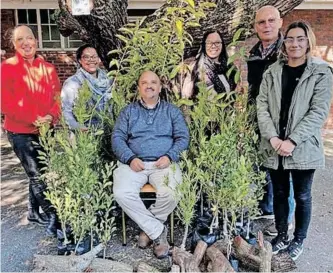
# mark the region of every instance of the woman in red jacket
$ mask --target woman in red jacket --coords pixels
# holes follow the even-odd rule
[[[39,133],[38,128],[41,124],[48,123],[52,125],[56,123],[59,118],[60,112],[59,102],[60,88],[60,83],[54,66],[46,62],[41,58],[36,56],[37,41],[31,29],[26,26],[17,26],[13,32],[13,42],[16,52],[15,56],[4,61],[1,65],[1,112],[5,115],[4,128],[7,132],[8,138],[12,146],[14,151],[20,160],[29,178],[29,209],[28,220],[32,222],[36,222],[43,225],[47,225],[47,234],[52,235],[56,235],[56,214],[49,201],[45,198],[44,193],[46,186],[44,182],[40,180],[40,170],[42,166],[37,158],[40,147],[34,143],[39,143]],[[39,213],[39,205],[48,217],[46,221]]]

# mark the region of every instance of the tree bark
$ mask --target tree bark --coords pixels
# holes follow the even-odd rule
[[[226,257],[222,254],[222,252],[217,249],[214,245],[213,245],[208,248],[206,253],[208,258],[211,260],[212,264],[211,266],[212,266],[211,272],[235,272],[233,268]]]
[[[90,43],[96,48],[98,53],[102,60],[105,67],[109,69],[109,63],[108,52],[121,46],[121,41],[115,36],[120,28],[127,22],[127,1],[113,0],[94,0],[94,6],[90,15],[80,16],[73,16],[69,11],[70,9],[67,3],[68,0],[58,0],[59,6],[61,11],[57,17],[57,23],[61,34],[66,37],[70,35],[74,32],[77,32],[82,40]],[[208,2],[215,2],[217,6],[206,13],[206,18],[201,23],[201,27],[190,29],[190,32],[194,38],[194,44],[185,50],[185,58],[195,55],[204,32],[211,30],[217,30],[221,31],[227,44],[232,40],[232,36],[238,28],[242,27],[247,30],[246,36],[253,34],[253,28],[252,24],[256,10],[265,5],[272,5],[278,8],[283,16],[304,1],[302,0],[216,0]],[[147,18],[147,22],[153,20],[161,15],[168,6],[166,3],[152,15]],[[202,0],[194,0],[197,2]]]
[[[70,0],[57,0],[61,11],[56,20],[61,34],[66,37],[68,37],[76,31],[82,40],[82,41],[90,44],[95,47],[105,67],[109,67],[110,58],[108,56],[108,52],[121,46],[121,41],[114,35],[118,34],[118,29],[125,25],[127,22],[127,8],[128,4],[127,1],[111,0],[94,0],[94,6],[90,15],[74,16],[70,13],[70,8],[68,4]]]
[[[271,272],[271,268],[272,250],[272,246],[269,242],[265,241],[264,240],[263,234],[260,230],[258,233],[258,237],[259,255],[261,261],[259,265],[259,272]]]
[[[137,270],[135,271],[140,272],[153,272],[158,273],[158,270],[155,268],[143,262],[140,262],[137,267]]]
[[[199,265],[205,253],[207,248],[207,244],[203,241],[199,241],[196,247],[193,255],[188,252],[177,247],[174,247],[172,254],[173,259],[173,263],[179,266],[181,272],[200,272]]]
[[[71,257],[69,256],[42,255],[34,255],[33,264],[33,272],[73,272],[70,265],[70,261]],[[94,272],[132,272],[133,268],[127,264],[122,263],[106,259],[96,258],[91,263],[88,268]]]
[[[204,257],[206,250],[208,246],[204,241],[200,240],[198,242],[193,255],[195,261],[196,263],[198,267],[200,263],[201,262],[203,257]]]
[[[70,257],[69,263],[71,272],[82,272],[86,270],[90,265],[94,259],[95,259],[97,254],[103,250],[105,246],[103,244],[99,244],[88,252],[80,256],[72,255]]]
[[[261,250],[259,246],[252,246],[245,241],[242,237],[238,236],[234,240],[234,250],[233,255],[244,265],[249,268],[249,270],[255,271],[259,271],[261,266],[263,271],[265,266],[267,268],[267,261],[262,262],[262,258],[260,255],[260,250],[263,256],[263,250]],[[295,270],[296,266],[295,262],[291,259],[289,255],[285,253],[280,253],[277,255],[273,255],[271,259],[271,267],[272,271],[279,272],[285,271],[290,271]],[[269,248],[266,243],[265,247]],[[217,246],[222,246],[218,244]],[[269,252],[266,254],[269,255]],[[266,265],[263,264],[266,263]]]

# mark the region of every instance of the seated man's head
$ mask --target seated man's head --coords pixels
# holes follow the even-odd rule
[[[145,103],[149,105],[156,104],[159,98],[159,95],[161,91],[162,87],[160,80],[157,74],[151,71],[144,71],[141,75],[138,81],[138,88],[140,96]]]

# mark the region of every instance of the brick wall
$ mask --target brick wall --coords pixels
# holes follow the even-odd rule
[[[329,62],[333,66],[333,10],[294,10],[284,18],[283,28],[293,21],[301,19],[308,21],[311,25],[315,33],[317,40],[317,44],[314,55],[318,56]],[[75,72],[75,59],[74,52],[64,51],[45,51],[38,54],[43,55],[46,60],[52,63],[56,66],[59,76],[62,82]],[[15,25],[14,20],[14,10],[1,10],[1,41],[2,47],[1,49],[6,51],[6,54],[1,59],[7,58],[13,55],[13,51],[10,45],[9,35],[7,30],[10,29]],[[326,123],[326,129],[333,129],[333,103],[332,105],[329,118]],[[246,47],[249,49],[258,41],[254,36],[246,41]],[[245,65],[242,74],[243,77],[246,81],[246,67]]]
[[[76,71],[76,61],[75,52],[71,51],[46,51],[42,52],[38,52],[44,57],[44,59],[53,64],[56,68],[61,82],[63,83],[69,76],[73,75]]]

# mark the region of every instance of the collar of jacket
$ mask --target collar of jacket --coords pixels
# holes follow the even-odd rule
[[[302,79],[306,78],[312,74],[315,73],[322,73],[327,71],[328,67],[333,74],[333,68],[325,61],[317,57],[313,57],[311,56],[307,58],[307,64],[303,74],[300,80],[301,83]],[[280,77],[282,72],[283,66],[287,63],[287,59],[283,57],[279,58],[277,62],[276,62],[268,69],[267,73],[271,73],[273,76]]]
[[[326,62],[319,58],[315,57],[308,57],[306,67],[295,89],[295,94],[299,86],[308,78],[312,75],[322,73],[327,73],[328,67],[333,74],[333,68]],[[269,67],[265,73],[270,74],[273,81],[275,92],[276,99],[278,103],[278,111],[280,111],[281,106],[280,104],[281,100],[282,76],[281,78],[283,67],[288,61],[284,58],[280,58],[279,60]],[[293,99],[290,108],[291,110],[294,103]]]
[[[261,55],[260,49],[259,49],[262,43],[262,41],[258,41],[249,52],[249,61],[258,59],[262,60]],[[273,55],[277,55],[280,48],[281,48],[283,41],[284,38],[282,32],[280,31],[279,33],[278,40],[275,46],[275,48],[263,59],[268,59],[272,58]]]

